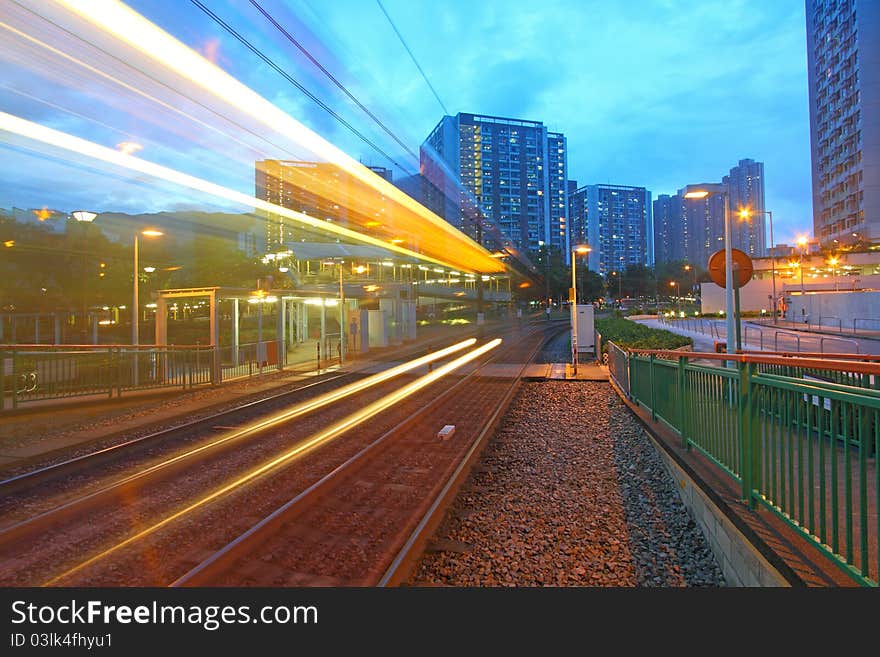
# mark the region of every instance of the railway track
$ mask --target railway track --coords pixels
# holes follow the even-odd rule
[[[304,489],[328,470],[325,462],[340,463],[363,447],[363,436],[321,449],[322,459],[307,455],[311,447],[254,475],[254,463],[272,463],[271,456],[316,426],[336,423],[345,409],[341,404],[328,403],[305,423],[297,419],[297,431],[278,431],[286,422],[271,422],[259,430],[244,433],[261,439],[238,444],[223,425],[212,425],[225,431],[223,448],[198,446],[144,467],[108,484],[93,485],[100,477],[89,472],[100,460],[92,460],[89,468],[82,460],[67,467],[75,468],[62,476],[63,468],[35,475],[43,488],[47,477],[69,481],[68,492],[61,495],[62,502],[46,510],[32,511],[34,503],[19,504],[29,516],[0,529],[0,583],[15,585],[98,583],[122,585],[167,583],[184,571],[170,567],[159,573],[150,568],[129,570],[126,577],[119,578],[101,571],[100,564],[137,553],[140,545],[159,545],[162,536],[172,534],[181,542],[180,535],[191,534],[191,522],[208,515],[207,523],[220,528],[219,537],[243,530],[254,513],[266,506],[261,500],[278,498],[265,490],[273,488],[276,469],[286,469],[284,485]],[[394,385],[389,381],[357,392],[358,404],[372,402],[394,393]],[[202,540],[182,539],[185,549],[176,551],[173,561],[194,562],[188,546],[194,544],[197,555],[206,553]],[[231,478],[258,485],[256,493],[243,492],[248,486],[234,486],[220,494],[204,493]],[[223,507],[219,515],[228,519],[217,521],[217,513],[207,511],[215,506]],[[232,523],[225,507],[240,509],[231,513]],[[375,427],[394,424],[385,419]],[[86,494],[77,494],[91,484],[92,488]],[[9,484],[21,487],[23,478]],[[214,539],[213,530],[201,534]],[[289,413],[287,420],[300,416]]]
[[[217,425],[228,424],[228,420],[249,409],[256,415],[284,405],[328,385],[339,385],[363,375],[362,371],[373,365],[369,364],[334,375],[331,370],[324,369],[324,375],[309,368],[291,368],[287,370],[304,376],[317,374],[320,379],[303,384],[299,379],[292,385],[288,383],[254,395],[247,395],[239,402],[231,406],[228,402],[208,406],[201,410],[205,415],[193,420],[187,414],[166,420],[161,426],[148,427],[143,435],[132,437],[120,432],[89,441],[73,450],[69,447],[56,449],[24,461],[0,474],[0,499],[6,495],[56,477],[68,475],[80,468],[89,468],[102,461],[136,446],[142,447],[168,437],[176,430],[183,436],[203,425],[213,422]],[[441,348],[448,343],[448,339],[434,339],[416,347],[404,347],[397,354],[397,359],[404,360]],[[83,453],[71,455],[71,451],[80,451],[84,449]]]
[[[546,341],[543,331],[508,351],[528,352],[518,370],[509,380],[483,376],[478,368],[437,397],[432,399],[305,490],[292,498],[174,582],[172,586],[389,586],[404,582],[470,465],[503,414],[518,387],[522,371]],[[438,428],[455,426],[453,434],[440,438]]]

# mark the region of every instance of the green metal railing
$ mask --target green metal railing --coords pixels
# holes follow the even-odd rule
[[[880,359],[859,355],[847,360],[835,354],[834,359],[792,357],[773,354],[704,354],[659,351],[629,353],[629,393],[632,399],[650,410],[653,418],[666,424],[680,435],[683,447],[697,450],[741,484],[742,498],[752,507],[764,506],[805,537],[859,584],[877,587],[880,568],[880,544],[877,539],[880,516],[880,469],[877,458],[880,445]]]

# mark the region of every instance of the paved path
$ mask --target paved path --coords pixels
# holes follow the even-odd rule
[[[880,340],[863,337],[832,335],[815,331],[797,330],[786,327],[768,326],[742,321],[741,338],[744,349],[759,351],[773,351],[880,354]],[[715,341],[724,341],[726,337],[726,321],[722,319],[693,319],[662,322],[656,318],[638,318],[633,320],[651,327],[664,329],[693,338],[695,351],[713,352]]]

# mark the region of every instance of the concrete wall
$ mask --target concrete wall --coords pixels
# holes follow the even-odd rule
[[[820,323],[831,326],[838,326],[838,318],[843,329],[852,329],[854,319],[871,319],[876,320],[871,322],[859,321],[856,328],[861,329],[880,330],[880,291],[843,291],[839,292],[809,293],[802,295],[785,296],[788,308],[785,318],[792,321],[802,321],[816,324]]]
[[[772,307],[772,279],[753,279],[740,289],[740,311],[757,311],[766,310],[770,315]],[[725,296],[725,289],[712,282],[700,284],[701,290],[701,312],[705,314],[710,313],[716,313],[722,310],[726,311]],[[782,284],[777,279],[776,285],[777,297],[782,295]]]
[[[698,524],[723,572],[726,581],[729,586],[746,587],[786,587],[791,586],[783,576],[750,542],[719,508],[693,481],[671,456],[659,445],[650,433],[646,432],[664,463],[669,474],[678,485],[678,492],[694,521]]]

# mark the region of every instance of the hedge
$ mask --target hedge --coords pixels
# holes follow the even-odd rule
[[[601,335],[604,350],[606,342],[611,341],[623,348],[642,349],[673,349],[694,344],[692,338],[674,333],[668,330],[652,328],[640,323],[627,319],[613,318],[597,319],[595,323],[596,329]]]

